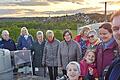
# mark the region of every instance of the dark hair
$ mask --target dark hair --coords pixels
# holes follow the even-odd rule
[[[103,28],[107,30],[109,31],[107,32],[113,33],[112,28],[111,30],[112,25],[109,23],[104,23],[98,28],[101,29],[99,28]]]
[[[63,33],[63,39],[66,33],[70,33],[69,34],[71,37],[72,39],[72,32],[68,29],[66,29]]]

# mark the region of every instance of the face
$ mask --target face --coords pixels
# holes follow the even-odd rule
[[[120,16],[117,16],[113,18],[112,24],[113,26],[112,25],[113,35],[118,44],[120,44]]]
[[[49,41],[52,41],[53,40],[53,36],[52,35],[48,35],[48,37],[47,37]]]
[[[9,34],[5,33],[3,35],[2,33],[2,37],[4,40],[8,40],[9,38]]]
[[[112,33],[110,33],[107,29],[101,28],[100,27],[99,32],[100,37],[103,41],[104,42],[108,42],[112,37]]]
[[[78,79],[80,75],[80,74],[76,65],[74,64],[70,64],[67,70],[67,76],[68,76],[70,80],[78,80]]]
[[[84,36],[88,36],[87,35],[90,30],[88,29],[84,31]]]
[[[41,35],[37,35],[37,40],[39,41],[43,41],[43,36]]]
[[[88,36],[87,36],[89,41],[91,42],[89,43],[94,43],[96,40],[97,39],[94,34],[88,34]]]
[[[27,35],[27,30],[25,29],[22,30],[22,35]]]
[[[93,63],[95,60],[95,54],[93,52],[89,52],[89,54],[88,52],[85,58],[86,62],[89,64]]]
[[[67,41],[70,41],[71,39],[71,37],[69,33],[68,32],[64,35],[64,39]]]

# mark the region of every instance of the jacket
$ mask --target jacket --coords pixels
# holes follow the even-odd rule
[[[3,39],[1,39],[0,42],[0,48],[7,49],[11,51],[17,50],[16,49],[16,47],[15,42],[11,39],[10,39],[7,41]]]
[[[33,39],[31,35],[28,35],[27,41],[22,34],[21,36],[20,34],[19,38],[18,36],[18,41],[17,48],[18,50],[22,50],[24,47],[28,49],[30,49],[30,47],[31,47],[33,43]]]
[[[96,50],[96,56],[97,62],[96,60],[97,64],[96,62],[97,66],[97,69],[100,77],[101,75],[102,74],[104,69],[111,64],[113,60],[115,57],[115,50],[116,50],[118,46],[115,40],[105,49],[102,41],[97,47]]]
[[[46,40],[45,42],[44,40],[41,44],[37,41],[33,42],[33,43],[31,47],[31,52],[35,54],[32,54],[33,63],[33,67],[41,67],[42,66],[42,62],[43,52]]]
[[[64,68],[62,69],[66,69],[67,64],[71,61],[75,61],[79,62],[82,57],[82,55],[81,50],[79,45],[76,41],[72,40],[67,44],[67,43],[65,40],[61,42],[60,45],[58,52],[58,66],[60,66]]]
[[[81,76],[85,77],[86,76],[89,74],[89,69],[87,68],[91,67],[93,70],[93,74],[94,78],[97,78],[98,76],[98,71],[97,71],[95,63],[90,64],[86,63],[85,59],[84,59],[80,61],[81,74]]]
[[[54,41],[52,43],[48,42],[48,39],[46,42],[44,49],[43,55],[42,64],[46,66],[52,66],[50,67],[58,66],[58,58],[57,60],[58,53],[58,49],[60,41],[56,39],[54,39]]]

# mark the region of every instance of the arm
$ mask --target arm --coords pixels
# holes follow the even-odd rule
[[[58,66],[61,67],[62,65],[62,60],[61,49],[61,45],[59,45],[58,52],[58,57],[57,55],[58,59]]]
[[[77,54],[77,62],[79,62],[82,58],[82,52],[79,44],[77,42],[77,52],[76,50]]]

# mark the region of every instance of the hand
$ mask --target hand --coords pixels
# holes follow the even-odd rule
[[[89,67],[88,70],[89,70],[89,74],[92,75],[93,75],[93,68]]]
[[[25,47],[23,47],[23,50],[27,50],[27,48]]]

